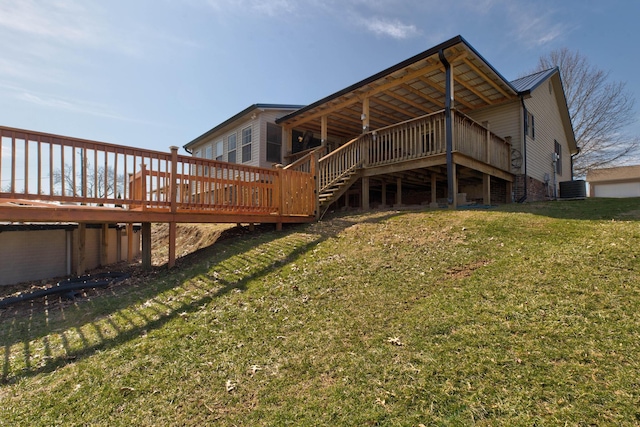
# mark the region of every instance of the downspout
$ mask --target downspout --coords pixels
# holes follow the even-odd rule
[[[580,147],[577,147],[577,149],[576,153],[572,154],[571,153],[570,159],[571,177],[572,182],[575,178],[574,173],[574,157],[581,153],[580,152]]]
[[[454,202],[454,173],[452,151],[453,138],[452,134],[453,130],[451,112],[452,91],[451,84],[451,67],[444,54],[442,48],[438,53],[441,62],[445,68],[445,124],[446,146],[447,177],[448,185],[448,204],[451,206]]]
[[[527,175],[527,109],[524,100],[524,95],[520,94],[521,103],[523,108],[523,152],[524,180],[524,191],[523,196],[516,202],[521,203],[527,200],[528,195],[527,188],[528,190]]]

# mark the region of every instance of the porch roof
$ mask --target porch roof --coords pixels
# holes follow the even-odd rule
[[[328,134],[349,138],[362,133],[363,100],[369,98],[369,122],[372,130],[443,109],[445,104],[445,68],[438,56],[441,51],[452,67],[454,80],[454,105],[463,112],[468,112],[476,109],[500,104],[517,98],[519,92],[497,71],[461,36],[457,36],[344,89],[285,116],[276,121],[281,125],[321,132],[321,117],[327,116]]]

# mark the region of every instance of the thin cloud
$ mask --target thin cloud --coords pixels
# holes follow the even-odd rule
[[[26,91],[20,91],[15,96],[18,100],[43,107],[58,110],[64,110],[72,112],[121,121],[141,124],[146,125],[160,126],[167,127],[166,124],[153,122],[132,118],[108,111],[106,107],[96,104],[90,104],[75,100],[64,99],[40,94],[36,94]]]
[[[379,36],[388,37],[399,40],[411,38],[419,35],[420,31],[413,25],[405,24],[398,20],[385,20],[378,18],[374,18],[370,19],[362,18],[360,22],[367,30]]]

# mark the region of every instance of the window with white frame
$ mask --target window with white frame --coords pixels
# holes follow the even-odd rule
[[[208,145],[205,149],[205,153],[204,157],[207,159],[212,159],[213,157],[213,149],[212,145]]]
[[[228,153],[228,162],[231,163],[236,163],[237,143],[237,137],[235,133],[230,135],[229,135],[227,139]]]
[[[242,157],[241,162],[245,163],[252,160],[252,130],[251,126],[246,128],[242,129]]]
[[[223,140],[219,140],[221,141],[216,142],[215,151],[215,160],[220,161],[222,161],[223,157]]]

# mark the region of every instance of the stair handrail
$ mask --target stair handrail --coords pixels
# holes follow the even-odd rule
[[[302,171],[301,166],[307,162],[308,162],[319,152],[326,150],[326,146],[321,146],[311,150],[303,156],[291,163],[283,167],[283,169],[289,169]]]

